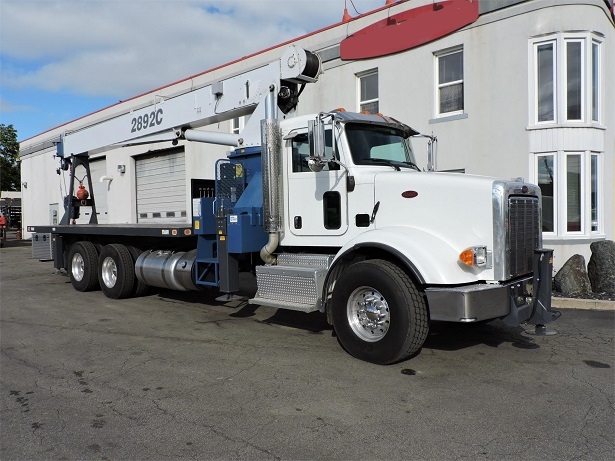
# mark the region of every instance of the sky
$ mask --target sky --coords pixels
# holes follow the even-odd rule
[[[383,7],[387,0],[62,0],[0,0],[0,124],[13,125],[21,141],[115,103],[207,70],[341,21],[345,5],[352,17]]]

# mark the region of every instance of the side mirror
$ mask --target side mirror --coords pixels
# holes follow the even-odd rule
[[[308,160],[308,166],[312,172],[318,172],[322,171],[326,163],[326,162],[321,159],[317,157],[310,157]]]
[[[323,157],[325,149],[325,134],[324,121],[318,116],[317,119],[308,121],[308,135],[310,147],[310,156],[317,157]]]
[[[428,143],[428,158],[427,171],[437,171],[437,137],[432,135],[427,137],[429,138]]]
[[[308,164],[311,170],[317,172],[323,169],[325,162],[323,158],[325,150],[325,135],[324,122],[319,116],[317,119],[308,121],[308,139],[310,147],[310,157],[308,161]]]

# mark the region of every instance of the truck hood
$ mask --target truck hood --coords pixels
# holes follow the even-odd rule
[[[493,250],[493,198],[494,178],[454,173],[420,172],[408,172],[407,174],[391,171],[376,174],[374,178],[374,191],[375,203],[380,202],[374,223],[375,229],[382,229],[393,226],[401,226],[407,229],[405,232],[410,240],[414,236],[429,234],[452,251],[450,258],[456,258],[452,263],[457,264],[456,256],[466,248],[478,245],[484,245]]]

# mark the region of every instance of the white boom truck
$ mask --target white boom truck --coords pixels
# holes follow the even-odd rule
[[[84,291],[100,288],[107,297],[122,298],[142,294],[147,285],[188,291],[217,286],[225,298],[239,291],[239,268],[256,272],[257,294],[249,303],[305,312],[322,311],[333,326],[341,344],[352,356],[383,365],[405,359],[418,352],[427,337],[430,321],[477,322],[500,318],[512,326],[526,321],[541,329],[560,315],[551,309],[551,278],[552,250],[541,249],[541,197],[539,187],[518,181],[421,170],[416,165],[410,139],[421,134],[390,117],[337,110],[306,116],[294,116],[302,86],[318,79],[321,63],[316,55],[291,45],[280,59],[269,64],[62,136],[56,149],[63,170],[72,172],[69,191],[75,191],[75,167],[84,167],[91,187],[88,155],[124,145],[165,141],[177,143],[179,139],[234,146],[227,158],[216,162],[214,197],[194,199],[193,221],[184,225],[96,224],[95,197],[66,196],[66,212],[59,226],[29,226],[28,232],[52,236],[54,267],[66,269],[75,290]],[[248,123],[240,135],[204,131],[196,128],[252,113]],[[71,225],[81,206],[92,206],[90,224]]]

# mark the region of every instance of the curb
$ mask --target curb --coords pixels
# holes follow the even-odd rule
[[[584,299],[570,298],[552,297],[552,308],[569,309],[595,310],[602,311],[615,311],[615,301]]]

